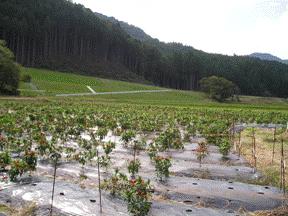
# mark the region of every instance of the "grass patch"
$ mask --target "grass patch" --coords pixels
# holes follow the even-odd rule
[[[260,128],[255,132],[256,149],[257,163],[257,170],[266,176],[264,178],[257,181],[249,181],[248,179],[246,183],[263,185],[267,185],[279,187],[280,185],[280,175],[281,153],[281,144],[278,140],[275,144],[275,151],[273,163],[272,162],[272,150],[274,129]],[[252,157],[252,142],[251,137],[247,137],[247,135],[251,135],[251,131],[244,130],[241,135],[241,141],[242,145],[241,150],[241,155],[245,157],[246,161],[252,165],[254,161]],[[287,149],[288,145],[288,139],[284,143],[284,149]],[[284,157],[287,158],[288,156],[288,151],[284,151]],[[288,172],[285,173],[286,184],[287,186]],[[238,136],[234,139],[238,147]],[[279,134],[275,137],[279,139]],[[266,136],[269,135],[270,137]]]
[[[17,216],[28,216],[35,215],[35,210],[36,212],[37,207],[35,203],[25,204],[25,206],[19,207],[10,206],[2,203],[0,203],[0,212],[3,212],[10,215]]]
[[[173,90],[169,92],[149,93],[124,94],[110,95],[101,95],[66,97],[55,97],[56,94],[87,93],[91,93],[89,89],[85,86],[89,86],[96,92],[113,92],[126,91],[149,90],[161,90],[166,89],[160,87],[135,83],[112,80],[88,76],[79,75],[68,73],[58,72],[47,70],[43,70],[32,68],[22,68],[21,71],[22,74],[26,73],[32,76],[32,82],[39,90],[43,90],[46,96],[39,95],[40,98],[48,98],[51,100],[70,100],[82,102],[94,100],[93,101],[98,100],[102,102],[112,103],[127,104],[127,103],[141,105],[185,107],[206,108],[216,109],[220,108],[236,110],[238,109],[261,110],[273,110],[286,111],[288,107],[288,102],[286,99],[245,96],[240,96],[241,102],[232,101],[228,101],[224,103],[219,103],[208,98],[201,92],[177,90]],[[22,91],[20,96],[39,96],[33,91]],[[28,84],[21,83],[19,89],[29,89]]]

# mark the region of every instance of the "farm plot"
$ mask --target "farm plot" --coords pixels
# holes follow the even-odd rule
[[[51,197],[53,193],[54,214],[79,215],[99,214],[100,210],[105,215],[130,214],[175,215],[227,215],[238,215],[261,210],[273,210],[283,207],[283,190],[272,184],[265,185],[249,184],[244,182],[258,182],[265,174],[258,171],[232,148],[233,136],[228,130],[236,122],[233,112],[227,110],[212,112],[205,110],[147,107],[126,107],[98,105],[92,107],[64,104],[53,106],[45,104],[38,104],[31,106],[19,103],[3,104],[1,111],[6,114],[1,120],[1,145],[2,149],[1,160],[3,178],[1,196],[1,201],[13,203],[20,199],[26,203],[34,201],[36,205],[35,210],[44,214],[49,214],[51,210]],[[275,118],[276,123],[284,123],[285,113],[270,113],[265,119]],[[264,120],[262,111],[252,116],[241,116],[237,120],[251,118],[251,122],[259,121],[258,114]],[[234,134],[234,141],[237,147],[238,136]],[[246,145],[242,145],[242,152],[245,153]],[[282,136],[279,129],[278,136]]]

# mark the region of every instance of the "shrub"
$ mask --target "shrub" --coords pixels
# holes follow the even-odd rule
[[[134,160],[136,161],[127,159],[126,163],[127,167],[129,173],[131,173],[131,175],[134,179],[135,174],[138,173],[139,169],[141,166],[139,159]]]
[[[200,166],[201,168],[201,164],[202,160],[210,154],[208,150],[207,145],[203,142],[197,144],[200,146],[196,149],[195,153],[198,161],[199,161]]]
[[[151,208],[150,202],[149,204],[148,199],[149,198],[151,193],[149,192],[151,191],[150,180],[146,181],[143,180],[140,176],[135,180],[128,180],[126,175],[119,173],[119,169],[118,168],[115,170],[115,174],[111,176],[109,180],[105,179],[103,184],[101,186],[102,189],[110,190],[110,194],[114,196],[114,195],[118,194],[123,196],[128,208],[128,212],[134,215],[147,215]]]
[[[31,170],[35,170],[36,169],[37,161],[37,157],[34,151],[30,151],[26,152],[23,158],[23,162],[27,164],[27,166],[28,164],[27,169]]]
[[[5,41],[0,40],[0,94],[13,95],[19,95],[19,91],[17,89],[19,85],[20,79],[20,65],[13,61],[14,56],[12,52],[6,47],[6,45]]]
[[[233,96],[233,92],[234,84],[224,78],[220,78],[215,76],[212,76],[208,78],[206,77],[202,78],[199,82],[200,83],[201,91],[203,91],[205,93],[211,98],[218,101],[218,102],[222,102],[229,98]]]
[[[160,151],[164,151],[171,148],[171,147],[182,148],[183,146],[182,142],[180,141],[181,135],[179,130],[175,128],[168,128],[159,135],[160,136],[155,139],[155,141],[158,145],[159,143],[160,148],[159,149]],[[179,138],[178,142],[177,140],[176,142],[174,146],[173,147],[173,142],[178,139]]]
[[[170,161],[170,159],[169,157],[165,158],[164,157],[156,156],[154,160],[155,160],[155,169],[157,178],[161,181],[162,181],[163,177],[163,176],[168,177],[169,177],[169,169],[172,165]]]
[[[115,196],[116,194],[119,195],[126,191],[130,185],[129,184],[127,177],[125,174],[119,173],[119,168],[116,168],[115,171],[114,175],[111,176],[110,179],[105,179],[104,182],[101,186],[102,189],[108,190],[110,191],[110,195]]]
[[[16,160],[12,162],[10,170],[8,172],[9,176],[11,181],[15,181],[18,175],[19,176],[21,177],[24,172],[28,171],[28,164],[18,160]]]
[[[148,201],[148,197],[150,196],[150,187],[149,189],[150,179],[146,182],[139,176],[137,180],[130,180],[130,184],[128,189],[125,191],[124,195],[124,199],[128,206],[128,210],[130,214],[137,215],[146,215],[150,212],[151,205]]]
[[[25,82],[30,83],[32,79],[32,76],[29,74],[23,74],[21,80],[21,81]]]
[[[113,150],[114,148],[115,150],[116,144],[114,142],[110,142],[109,140],[109,142],[102,145],[102,147],[106,155],[109,155]]]
[[[158,152],[158,148],[157,145],[152,142],[149,144],[149,149],[147,151],[148,155],[149,155],[151,161],[155,156],[156,156]]]
[[[128,148],[126,147],[128,147],[128,143],[133,139],[131,138],[135,138],[135,134],[134,131],[130,130],[131,131],[126,132],[121,135],[121,137],[120,141],[123,141],[124,143],[124,147]]]
[[[232,146],[231,142],[227,139],[226,139],[222,141],[221,141],[219,145],[219,151],[223,156],[224,158],[228,156],[226,155],[228,155],[230,151]]]
[[[0,154],[0,165],[1,167],[5,167],[11,163],[11,159],[10,154],[12,153],[7,151]]]

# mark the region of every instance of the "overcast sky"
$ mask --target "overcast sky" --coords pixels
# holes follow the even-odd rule
[[[211,53],[218,53],[230,55],[244,55],[258,52],[269,53],[283,59],[288,59],[288,0],[183,0],[99,0],[73,0],[73,2],[79,3],[95,12],[101,13],[108,16],[112,16],[121,21],[124,21],[140,28],[153,38],[157,38],[161,41],[168,42],[179,42],[184,45],[188,45],[200,50]]]

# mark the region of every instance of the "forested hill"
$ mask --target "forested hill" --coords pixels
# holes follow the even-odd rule
[[[248,56],[253,57],[259,58],[263,60],[277,61],[283,63],[288,64],[288,60],[282,60],[282,59],[267,53],[253,53]]]
[[[152,39],[152,37],[148,35],[141,29],[133,25],[128,24],[127,22],[121,21],[118,20],[113,17],[109,17],[100,13],[95,12],[95,13],[99,18],[103,20],[107,20],[117,25],[118,23],[132,38],[142,40],[147,40]]]
[[[139,40],[134,38],[126,32],[121,24],[112,22],[108,19],[101,20],[94,12],[81,5],[65,0],[0,0],[0,39],[6,41],[8,47],[15,55],[15,60],[24,66],[29,67],[46,68],[68,72],[129,81],[147,83],[153,83],[160,86],[186,90],[199,90],[199,81],[202,77],[214,75],[225,78],[235,83],[242,94],[251,95],[269,95],[281,97],[288,97],[288,65],[273,61],[262,60],[245,56],[228,56],[216,54],[209,54],[178,43],[163,43],[156,39]]]

